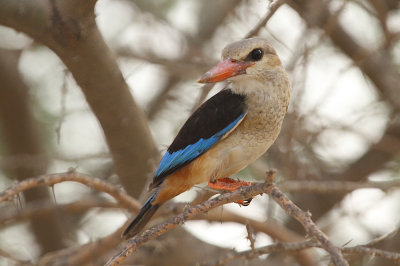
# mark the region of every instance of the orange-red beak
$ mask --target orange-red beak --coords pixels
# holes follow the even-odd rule
[[[221,62],[212,68],[201,77],[197,82],[202,83],[213,83],[225,80],[228,78],[238,75],[246,73],[246,69],[254,64],[254,62],[248,62],[238,61],[229,58]]]

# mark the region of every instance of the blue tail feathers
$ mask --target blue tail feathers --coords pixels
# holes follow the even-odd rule
[[[136,217],[131,223],[125,230],[122,235],[125,239],[131,238],[132,237],[138,234],[145,226],[154,214],[159,207],[160,205],[157,204],[155,205],[152,204],[156,196],[157,192],[156,190],[148,199],[143,206]]]

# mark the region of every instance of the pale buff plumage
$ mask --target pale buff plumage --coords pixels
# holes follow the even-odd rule
[[[246,95],[246,101],[248,108],[247,113],[243,120],[220,141],[208,151],[186,166],[170,175],[161,186],[160,193],[154,203],[163,202],[187,190],[196,184],[227,177],[241,170],[261,156],[275,141],[280,131],[282,123],[288,107],[290,96],[290,80],[282,65],[280,60],[273,47],[265,40],[261,38],[251,38],[228,45],[222,52],[222,59],[230,58],[236,60],[243,60],[254,48],[261,48],[265,51],[263,58],[247,69],[245,74],[239,75],[228,79],[228,88],[237,93]]]

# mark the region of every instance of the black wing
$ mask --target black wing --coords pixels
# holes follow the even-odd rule
[[[186,165],[208,150],[222,138],[226,134],[230,132],[244,117],[247,111],[247,107],[245,103],[245,96],[233,93],[230,89],[225,89],[216,94],[200,106],[189,118],[181,129],[163,157],[155,174],[151,188],[158,186],[169,175],[180,168]]]

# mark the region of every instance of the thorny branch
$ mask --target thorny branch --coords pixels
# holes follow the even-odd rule
[[[291,216],[301,223],[304,228],[309,236],[314,238],[320,243],[322,248],[323,248],[330,254],[332,262],[336,265],[349,265],[344,259],[339,249],[333,245],[327,237],[314,223],[311,218],[311,213],[303,211],[287,198],[273,183],[275,171],[268,171],[267,183],[270,184],[270,189],[266,193],[271,197]]]
[[[370,188],[374,188],[386,191],[391,189],[400,188],[400,180],[396,180],[373,182],[362,182],[340,181],[316,181],[312,180],[302,181],[288,180],[279,185],[279,186],[282,191],[289,192],[299,192],[306,193],[311,192],[320,194],[350,192],[359,189]]]
[[[71,203],[58,205],[51,203],[41,201],[28,204],[22,209],[15,208],[4,210],[2,209],[0,213],[0,226],[5,225],[12,222],[18,222],[22,220],[30,219],[33,217],[46,216],[50,213],[55,210],[58,212],[72,214],[78,214],[83,213],[88,210],[92,208],[118,208],[122,207],[118,204],[98,197],[90,197]]]
[[[199,263],[203,266],[220,265],[224,265],[229,262],[236,259],[240,258],[253,259],[253,258],[264,254],[268,254],[276,252],[289,251],[297,251],[309,248],[319,246],[315,240],[307,240],[302,242],[282,243],[278,243],[250,250],[239,252],[231,252],[225,256],[222,257],[214,261]]]
[[[321,246],[319,243],[312,239],[300,242],[284,243],[277,243],[258,248],[253,249],[240,252],[232,252],[214,261],[206,262],[199,264],[204,266],[207,265],[224,265],[230,261],[240,258],[252,259],[258,256],[266,254],[270,254],[276,252],[280,252],[297,251],[306,249],[314,247],[320,248]],[[400,253],[390,252],[374,248],[369,248],[369,243],[366,245],[360,245],[352,247],[346,247],[340,248],[343,254],[361,254],[368,255],[372,257],[382,257],[386,259],[391,260],[396,263],[400,263]],[[386,234],[376,239],[377,243],[378,242],[386,238],[392,234]],[[375,243],[375,240],[371,241]]]
[[[329,240],[312,221],[309,214],[304,212],[286,197],[273,183],[275,171],[269,171],[267,181],[263,183],[255,183],[248,187],[243,187],[236,191],[230,193],[226,193],[195,206],[186,208],[183,213],[174,217],[163,223],[153,227],[141,234],[128,241],[127,245],[119,253],[115,255],[108,261],[106,265],[119,265],[133,252],[142,244],[159,236],[201,213],[203,213],[222,205],[228,203],[251,198],[259,194],[267,193],[271,197],[290,215],[301,223],[309,236],[313,238],[320,243],[321,247],[330,254],[332,262],[336,265],[349,265],[344,259],[339,249],[332,244]]]
[[[30,178],[15,184],[9,188],[4,191],[0,193],[0,203],[21,192],[30,189],[34,187],[43,186],[52,186],[58,183],[69,181],[73,181],[81,183],[93,188],[99,191],[104,192],[109,194],[113,197],[123,206],[130,210],[138,211],[142,205],[140,203],[131,197],[121,189],[112,184],[102,180],[95,178],[89,176],[75,171],[70,171],[70,172],[54,174],[48,174]]]

